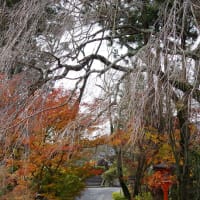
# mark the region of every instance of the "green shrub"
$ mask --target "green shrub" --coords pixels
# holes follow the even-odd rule
[[[73,174],[66,174],[68,175],[64,175],[61,179],[61,176],[55,186],[55,196],[59,197],[61,200],[70,199],[74,199],[75,196],[84,188],[84,184],[81,182],[80,178]]]
[[[112,195],[113,200],[127,200],[121,192],[113,192]]]
[[[0,191],[0,197],[6,194],[6,188],[1,188]]]
[[[48,194],[55,197],[60,200],[73,200],[83,189],[85,185],[83,180],[81,179],[76,175],[72,173],[60,172],[55,172],[52,174],[47,171],[46,171],[41,180],[34,180],[36,186],[36,182],[39,181],[40,188],[38,192],[45,195]]]
[[[119,178],[118,177],[118,176],[116,164],[115,162],[109,169],[102,174],[102,177],[105,182],[104,181],[104,186],[112,186],[114,181]],[[123,167],[123,172],[124,176],[128,176],[128,174],[129,176],[128,171],[126,167]]]
[[[116,167],[111,167],[110,169],[106,171],[102,174],[102,178],[103,178],[105,182],[105,186],[112,186],[114,179],[118,178],[117,177],[117,171]]]
[[[135,197],[135,200],[153,200],[153,198],[150,192],[144,192],[142,193],[141,193]]]

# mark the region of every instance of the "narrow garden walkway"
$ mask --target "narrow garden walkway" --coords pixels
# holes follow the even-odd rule
[[[112,192],[120,191],[121,188],[119,187],[98,187],[94,188],[94,187],[92,188],[86,188],[85,190],[80,197],[77,197],[76,200],[112,200]]]

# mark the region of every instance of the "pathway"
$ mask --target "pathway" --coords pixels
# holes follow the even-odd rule
[[[81,197],[75,199],[78,200],[112,200],[112,192],[120,191],[120,187],[100,187],[96,188],[86,188],[84,192],[82,193]]]

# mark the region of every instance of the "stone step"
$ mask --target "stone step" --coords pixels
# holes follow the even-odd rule
[[[95,176],[91,177],[87,179],[86,180],[86,185],[89,186],[100,186],[102,182],[102,180],[101,176]]]

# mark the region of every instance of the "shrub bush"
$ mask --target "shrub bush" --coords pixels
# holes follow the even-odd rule
[[[121,192],[113,192],[112,195],[113,200],[127,200]]]
[[[72,173],[60,172],[58,172],[51,174],[46,171],[46,172],[40,181],[40,189],[38,192],[45,195],[47,194],[56,197],[57,199],[64,200],[73,200],[83,189],[85,185],[83,180],[76,175]]]
[[[111,167],[110,169],[106,171],[102,174],[102,178],[103,178],[105,182],[105,186],[112,186],[113,182],[114,179],[117,178],[117,171],[116,167]]]
[[[135,197],[135,200],[153,200],[153,198],[150,192],[144,192],[142,193],[141,193]]]

